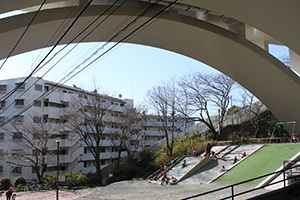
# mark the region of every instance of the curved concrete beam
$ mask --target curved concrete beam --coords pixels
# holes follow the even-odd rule
[[[268,1],[254,0],[217,0],[213,1],[201,0],[182,0],[180,3],[182,7],[190,5],[197,11],[196,7],[201,8],[201,10],[205,10],[218,13],[224,17],[230,17],[244,23],[256,28],[270,36],[291,49],[299,55],[300,55],[300,42],[294,40],[297,38],[300,31],[300,26],[298,26],[298,20],[300,17],[299,6],[300,8],[300,1],[296,0],[287,1],[277,0]],[[9,12],[9,11],[26,9],[32,7],[38,7],[42,2],[42,0],[28,0],[24,1],[14,0],[6,1],[8,0],[0,0],[0,13]],[[74,5],[78,4],[79,0],[46,0],[46,5],[60,4],[65,5]],[[86,4],[87,0],[80,0]],[[171,2],[171,0],[166,0],[163,2]],[[102,1],[94,1],[98,3]]]
[[[125,42],[147,45],[164,49],[179,53],[203,62],[215,68],[231,77],[248,89],[270,108],[275,115],[282,121],[300,120],[298,112],[300,105],[298,99],[300,99],[300,83],[299,78],[295,74],[267,52],[256,45],[250,42],[243,37],[209,23],[178,14],[178,9],[171,9],[159,18]],[[67,15],[71,8],[60,8],[58,9],[42,11],[19,45],[14,54],[18,54],[24,52],[53,45],[54,42],[47,44],[49,39]],[[19,16],[3,19],[0,22],[0,38],[1,47],[0,52],[0,58],[4,58],[8,53],[30,19],[34,15],[30,13]],[[135,11],[136,7],[122,7],[119,11],[112,16],[84,41],[88,42],[101,40],[116,24]],[[91,6],[66,37],[62,43],[68,42],[91,18],[99,13],[100,6]],[[157,10],[152,10],[133,26],[127,29],[126,33],[121,34],[117,40],[121,38],[157,12]]]
[[[18,10],[25,10],[29,8],[33,8],[35,7],[37,8],[42,4],[43,0],[28,0],[24,1],[14,0],[10,0],[9,2],[5,0],[0,0],[0,5],[1,5],[0,9],[0,13],[4,13],[13,11]],[[69,5],[74,5],[79,1],[73,0],[48,0],[44,3],[47,5],[52,5],[56,3],[60,4]]]
[[[298,24],[298,20],[300,17],[299,6],[300,8],[300,1],[294,0],[289,1],[275,0],[270,1],[252,0],[217,0],[213,1],[201,0],[183,0],[182,3],[189,4],[203,8],[212,11],[219,13],[222,15],[236,19],[244,23],[252,26],[267,34],[291,49],[295,52],[300,55],[300,40],[297,40],[300,31],[300,27]]]

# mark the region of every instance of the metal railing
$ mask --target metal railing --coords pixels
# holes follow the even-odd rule
[[[281,182],[284,182],[284,187],[286,187],[286,183],[285,185],[286,180],[297,178],[300,178],[300,175],[288,177],[287,179],[285,175],[287,169],[288,170],[289,170],[300,166],[300,165],[297,165],[290,167],[277,171],[267,174],[254,178],[237,183],[226,186],[213,190],[202,193],[195,195],[191,196],[181,199],[182,200],[192,199],[198,197],[210,194],[223,190],[227,189],[231,189],[231,195],[220,199],[221,200],[227,199],[231,198],[233,200],[234,198],[234,197],[246,194],[257,190],[262,189],[269,186],[277,184]],[[239,185],[243,184],[269,176],[275,174],[281,174],[282,172],[284,176],[283,180],[277,181],[266,185],[248,190],[238,193],[235,194],[234,191],[234,187]]]
[[[272,143],[291,143],[292,141],[291,137],[271,137],[269,138],[250,138],[249,140],[249,144],[254,144],[259,143],[257,144]],[[297,141],[299,141],[299,137],[296,137]]]

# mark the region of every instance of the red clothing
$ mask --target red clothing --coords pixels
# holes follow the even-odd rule
[[[5,194],[8,198],[9,197],[12,196],[13,192],[13,190],[11,188],[7,190]]]

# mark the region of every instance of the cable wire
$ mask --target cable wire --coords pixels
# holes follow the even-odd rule
[[[108,8],[99,16],[85,28],[79,33],[62,49],[52,56],[51,60],[59,53],[76,39],[82,34],[94,23],[110,9],[120,0],[118,0]],[[103,20],[94,28],[85,36],[70,50],[61,58],[49,69],[45,72],[41,78],[42,78],[50,71],[66,56],[81,42],[93,32],[104,20]],[[28,87],[27,88],[17,99],[18,99],[22,96],[40,80],[38,79]],[[4,113],[8,108],[14,104],[13,102],[3,110],[0,114]],[[112,12],[111,11],[110,15],[113,13],[127,1],[128,0],[124,0],[124,2],[116,9]],[[49,61],[46,62],[46,63],[41,66],[44,67]],[[4,101],[6,100],[1,100]],[[1,106],[3,105],[2,103]]]
[[[178,1],[179,0],[175,0],[163,9],[149,19],[145,22],[143,23],[127,35],[120,40],[114,45],[107,50],[96,58],[83,68],[77,72],[69,78],[63,82],[61,83],[57,83],[54,88],[51,89],[51,91],[46,92],[39,97],[37,101],[41,101],[43,99],[48,96],[58,88],[62,86],[71,79],[78,75],[80,73],[102,57],[103,56],[113,49],[122,42],[129,38],[131,36],[143,27],[161,14],[168,9]],[[15,115],[7,120],[6,121],[4,124],[0,125],[0,127],[4,126],[5,125],[29,109],[33,106],[34,106],[34,102],[31,103],[31,104],[27,106]],[[144,15],[150,10],[146,9],[148,10],[142,13],[143,15],[140,15],[134,19],[134,20],[121,30],[115,35],[111,38],[111,40],[118,36],[122,30],[123,31],[126,30],[129,26],[130,24],[134,23]],[[65,79],[65,78],[61,80],[61,81]]]
[[[2,69],[2,68],[15,49],[18,45],[31,25],[34,20],[40,11],[44,4],[45,4],[46,0],[44,0],[42,4],[41,4],[39,8],[29,23],[26,28],[23,32],[22,34],[15,45],[14,46],[8,55],[5,59],[3,63],[1,64],[0,69]]]
[[[8,98],[20,88],[22,84],[24,84],[34,73],[46,59],[53,51],[56,47],[66,35],[74,25],[77,21],[79,18],[92,2],[94,0],[90,0],[80,13],[77,16],[73,21],[72,23],[63,34],[60,38],[51,49],[47,54],[39,63],[29,75],[20,83],[11,91],[4,96],[4,100],[2,96],[1,102],[2,101],[4,101]]]

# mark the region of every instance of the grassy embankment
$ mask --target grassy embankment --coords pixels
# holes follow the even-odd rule
[[[226,173],[214,182],[214,184],[223,185],[228,185],[236,183],[253,178],[276,171],[278,169],[283,165],[283,161],[291,159],[292,157],[300,151],[300,144],[275,144],[273,145],[266,145],[255,153],[246,159]],[[247,183],[247,185],[252,187],[258,185],[263,179],[258,180]]]

